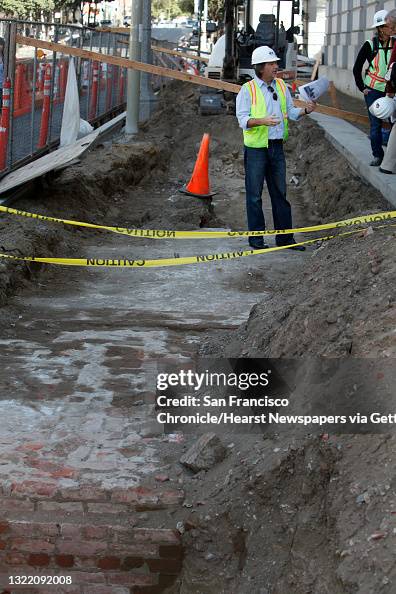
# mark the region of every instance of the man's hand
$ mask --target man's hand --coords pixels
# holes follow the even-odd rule
[[[280,123],[280,119],[276,116],[270,115],[272,116],[266,116],[266,117],[261,119],[261,125],[270,126],[276,126]]]
[[[312,101],[308,101],[306,106],[305,109],[305,113],[307,114],[311,113],[316,110],[316,103]]]

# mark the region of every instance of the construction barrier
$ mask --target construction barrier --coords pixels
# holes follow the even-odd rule
[[[390,220],[396,218],[396,211],[387,211],[318,225],[282,230],[248,231],[187,231],[165,230],[139,229],[131,229],[115,226],[109,226],[71,220],[48,216],[24,211],[0,205],[0,212],[42,221],[59,223],[73,226],[104,230],[133,237],[141,238],[160,239],[196,239],[233,238],[255,236],[271,236],[283,234],[300,233],[306,233],[318,231],[358,225],[369,225]]]
[[[5,56],[8,61],[4,68],[11,81],[11,91],[9,105],[3,116],[3,120],[8,122],[7,131],[2,133],[1,150],[7,152],[0,159],[4,166],[0,170],[2,175],[36,158],[45,150],[56,148],[59,143],[69,64],[69,56],[66,51],[69,45],[85,49],[95,49],[100,56],[106,52],[120,56],[125,55],[127,48],[120,48],[116,42],[116,35],[98,32],[92,29],[70,25],[60,25],[5,19],[0,19],[0,35],[6,39],[7,49]],[[93,92],[93,75],[92,60],[82,58],[75,61],[80,100],[80,117],[94,125],[102,123],[125,110],[125,95],[124,76],[120,76],[124,68],[120,66],[111,66],[106,77],[106,64],[104,67],[103,76]],[[47,40],[53,39],[60,42],[60,48],[56,51],[34,48],[30,50],[18,41],[14,42],[19,34],[24,32],[29,29],[30,40],[34,39],[34,35],[41,36],[45,30]],[[44,102],[44,87],[48,65],[51,69],[51,84],[47,82]],[[5,142],[5,134],[9,134],[9,139]],[[48,109],[48,89],[50,93]],[[97,61],[98,68],[102,62]]]
[[[7,164],[7,154],[9,133],[10,115],[10,103],[11,87],[11,83],[9,78],[7,78],[3,85],[2,98],[2,108],[1,112],[0,133],[0,171],[2,171],[6,168]]]
[[[21,261],[43,263],[56,265],[86,267],[102,267],[121,268],[166,267],[216,262],[223,260],[229,260],[252,256],[262,255],[289,249],[296,246],[304,246],[311,245],[318,242],[322,242],[341,237],[349,237],[363,231],[359,229],[342,233],[335,235],[331,235],[314,239],[307,240],[290,245],[273,247],[259,250],[249,250],[182,257],[166,258],[150,260],[142,259],[112,258],[56,258],[12,256],[4,253],[0,253],[0,258]],[[394,225],[388,225],[389,227],[394,227]]]
[[[52,81],[51,72],[51,66],[47,64],[44,79],[44,97],[41,118],[40,132],[38,144],[38,148],[40,149],[45,147],[47,143],[48,138],[48,134],[50,111],[50,105],[51,85]]]

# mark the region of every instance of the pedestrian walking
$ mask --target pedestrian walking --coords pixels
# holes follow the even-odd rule
[[[378,99],[385,96],[385,89],[386,83],[385,76],[390,62],[390,58],[394,43],[392,36],[391,28],[386,20],[388,13],[385,9],[375,12],[372,28],[376,28],[376,33],[371,40],[366,40],[359,52],[354,65],[353,70],[356,85],[363,94],[367,107],[370,123],[370,138],[373,158],[369,165],[374,166],[380,166],[382,162],[384,155],[382,144],[382,121],[370,113],[369,107]],[[362,72],[363,68],[366,63],[368,64],[363,79]]]
[[[271,201],[275,229],[292,229],[291,207],[286,197],[286,164],[283,147],[283,142],[288,138],[288,119],[297,120],[302,115],[311,113],[316,107],[314,103],[308,102],[305,110],[294,107],[290,93],[282,79],[276,78],[279,59],[271,47],[263,46],[253,50],[252,62],[255,72],[254,78],[243,85],[237,97],[236,112],[239,124],[243,131],[247,220],[249,231],[265,231],[265,221],[262,205],[262,193],[265,179]],[[292,234],[280,234],[275,236],[277,246],[291,245],[293,249],[303,251],[305,246],[297,246]],[[262,236],[249,236],[249,244],[254,249],[262,249],[266,247]]]

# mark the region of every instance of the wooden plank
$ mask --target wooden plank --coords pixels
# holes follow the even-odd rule
[[[96,60],[118,66],[134,69],[145,72],[213,88],[228,91],[232,93],[238,93],[240,89],[240,85],[189,74],[175,70],[138,62],[123,58],[71,47],[62,44],[44,41],[17,35],[16,38],[18,44],[27,45],[34,47],[46,49],[91,60]],[[341,110],[333,107],[329,107],[317,104],[317,112],[340,118],[353,123],[365,124],[367,125],[369,121],[367,116]],[[305,102],[296,100],[295,103],[297,107],[305,107]],[[301,85],[301,80],[296,82]]]
[[[318,58],[315,63],[312,72],[311,77],[311,81],[314,81],[316,78],[320,63],[320,59]]]
[[[87,59],[100,61],[106,63],[137,70],[151,74],[154,74],[212,88],[228,91],[232,93],[238,93],[240,89],[239,85],[195,75],[188,74],[184,72],[143,63],[131,60],[117,56],[113,56],[72,47],[62,44],[44,41],[17,35],[16,38],[18,44],[31,46]]]
[[[190,53],[173,50],[159,46],[153,45],[152,44],[151,48],[153,51],[160,52],[179,57],[183,57],[206,63],[208,63],[209,59],[209,58],[204,57],[191,54]]]
[[[338,101],[336,88],[333,81],[330,81],[329,84],[329,93],[333,107],[337,109],[340,109],[340,106]]]
[[[357,123],[365,125],[368,125],[369,121],[368,117],[366,116],[326,106],[317,103],[316,112],[335,117],[348,121],[352,123]],[[307,104],[303,101],[294,99],[294,106],[304,108]]]

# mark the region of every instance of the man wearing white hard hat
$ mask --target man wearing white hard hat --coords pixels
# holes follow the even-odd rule
[[[385,90],[387,95],[386,99],[393,101],[393,106],[394,110],[390,117],[393,124],[391,132],[388,141],[386,152],[379,171],[385,174],[392,174],[396,173],[396,100],[395,96],[396,92],[396,43],[393,48],[390,60],[389,69],[385,77],[387,81],[386,89]],[[388,14],[386,18],[387,25],[389,26],[392,34],[396,34],[396,9],[392,9]]]
[[[384,156],[384,152],[382,146],[382,121],[371,113],[369,109],[372,104],[381,97],[385,97],[385,89],[386,83],[385,76],[387,71],[394,42],[391,36],[394,34],[391,26],[387,21],[388,10],[379,10],[374,16],[372,28],[376,28],[376,33],[372,39],[365,42],[359,52],[354,65],[353,72],[356,84],[360,91],[363,93],[367,108],[370,121],[370,136],[373,159],[370,163],[371,166],[380,166]],[[362,73],[363,67],[368,63],[363,79]]]
[[[282,79],[276,78],[278,70],[278,58],[273,49],[267,46],[255,48],[252,55],[252,65],[255,71],[253,79],[243,85],[237,97],[236,112],[239,124],[243,131],[247,219],[249,231],[265,231],[265,220],[262,207],[262,193],[265,180],[271,201],[275,229],[292,229],[291,207],[286,197],[286,163],[282,144],[288,138],[288,119],[297,120],[301,115],[311,113],[315,108],[315,103],[308,102],[305,110],[294,107],[290,93]],[[292,234],[280,234],[275,236],[277,246],[289,245],[293,249],[303,251],[305,246],[296,245]],[[263,236],[249,236],[249,244],[254,250],[269,247],[264,244]]]

